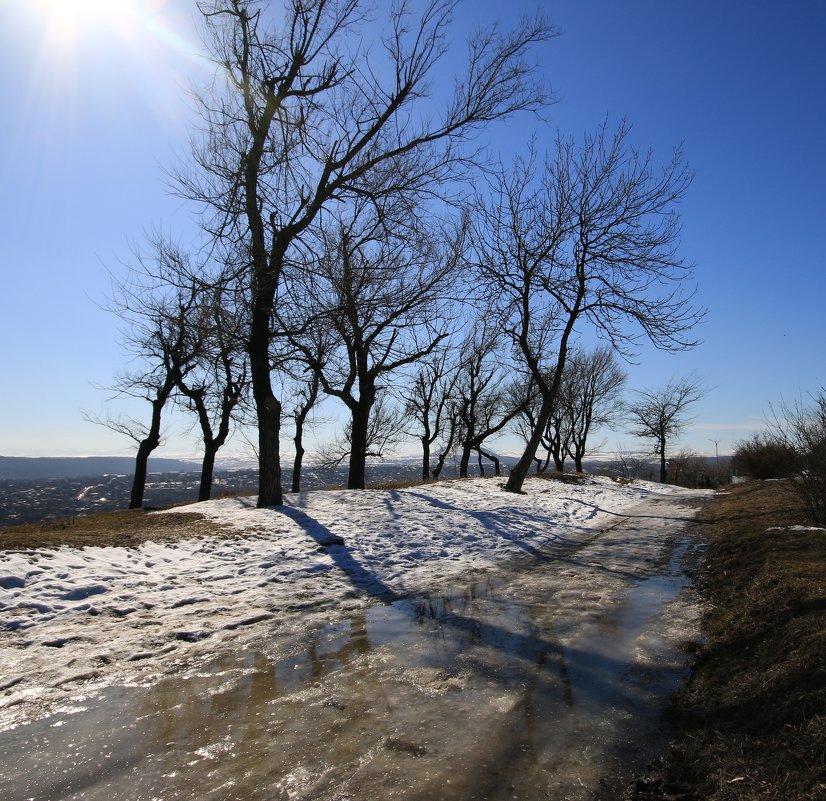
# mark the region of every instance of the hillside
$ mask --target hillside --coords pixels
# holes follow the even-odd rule
[[[87,457],[18,457],[0,456],[0,480],[45,479],[96,477],[109,474],[129,475],[134,473],[134,457],[91,456]],[[200,469],[198,463],[174,459],[160,458],[150,458],[148,464],[149,471],[154,473],[169,472],[189,472]]]

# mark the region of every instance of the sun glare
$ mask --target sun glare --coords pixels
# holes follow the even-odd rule
[[[47,30],[47,36],[52,42],[74,45],[83,40],[93,39],[99,36],[115,36],[121,38],[129,38],[139,21],[140,8],[137,0],[33,0],[32,9],[43,21]]]
[[[48,109],[56,129],[93,112],[99,102],[111,106],[113,98],[134,104],[142,102],[155,117],[178,118],[180,111],[181,68],[195,57],[197,50],[188,37],[187,21],[170,0],[0,0],[0,8],[11,1],[20,15],[21,41],[24,37],[33,45],[25,51],[30,63],[24,106],[19,118],[39,118],[42,126],[43,109]]]

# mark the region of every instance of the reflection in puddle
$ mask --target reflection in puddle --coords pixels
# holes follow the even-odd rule
[[[111,687],[66,712],[0,734],[0,796],[7,801],[22,799],[216,799],[543,799],[606,798],[627,779],[627,766],[645,764],[661,736],[658,709],[663,697],[675,688],[683,661],[663,631],[662,610],[674,601],[684,583],[676,554],[667,573],[638,582],[606,614],[583,620],[574,601],[560,602],[554,593],[554,563],[475,583],[455,592],[372,607],[309,635],[305,647],[276,662],[255,651],[219,656],[209,668],[194,678],[169,677],[150,687]]]

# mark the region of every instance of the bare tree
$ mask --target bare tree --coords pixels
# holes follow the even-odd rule
[[[691,270],[676,253],[679,229],[674,207],[687,190],[691,178],[678,152],[657,172],[651,153],[642,154],[627,144],[628,128],[623,123],[612,136],[604,126],[594,135],[586,137],[580,147],[558,135],[555,154],[540,165],[535,155],[524,161],[517,160],[510,171],[501,170],[492,183],[490,198],[479,197],[474,215],[475,264],[479,281],[539,392],[542,400],[533,433],[518,464],[512,470],[505,489],[520,492],[558,398],[571,341],[579,325],[589,324],[619,352],[630,352],[641,335],[660,348],[677,351],[695,345],[687,334],[703,313],[691,305],[693,294],[685,288]]]
[[[646,467],[645,462],[633,453],[625,448],[622,444],[618,444],[614,456],[614,461],[613,465],[617,471],[620,477],[628,479],[635,479],[640,472]]]
[[[404,435],[402,414],[398,408],[393,405],[392,400],[386,391],[380,391],[377,395],[375,401],[370,410],[365,439],[365,459],[384,459],[399,443]],[[341,436],[327,443],[319,452],[319,463],[324,467],[333,467],[339,465],[353,453],[353,434],[352,419],[346,423]]]
[[[656,390],[640,390],[635,393],[636,398],[627,404],[626,413],[632,424],[631,435],[653,441],[660,465],[660,483],[666,483],[668,477],[667,464],[667,450],[669,443],[679,436],[691,420],[689,416],[689,407],[703,397],[705,390],[699,378],[693,375],[680,379],[672,379],[664,388]]]
[[[305,429],[312,420],[316,423],[321,422],[312,418],[313,412],[322,395],[321,384],[317,365],[324,365],[327,361],[327,355],[331,347],[331,337],[323,326],[304,325],[302,332],[291,332],[293,336],[301,336],[305,349],[312,354],[312,363],[308,363],[302,356],[302,350],[288,344],[286,350],[277,354],[274,361],[281,366],[283,373],[289,378],[290,414],[293,425],[293,441],[295,449],[292,475],[291,490],[294,494],[300,491],[303,462],[305,454],[304,439]]]
[[[623,409],[619,398],[628,377],[617,362],[615,354],[610,348],[602,347],[593,351],[582,353],[572,352],[566,368],[564,382],[566,388],[562,405],[565,409],[569,434],[566,449],[574,460],[576,471],[581,473],[589,435],[596,428],[607,425],[618,418]]]
[[[300,493],[301,479],[301,474],[305,452],[304,443],[304,430],[309,416],[318,400],[320,392],[320,379],[318,374],[308,367],[306,380],[299,388],[295,396],[292,415],[294,426],[294,434],[293,438],[295,449],[291,487],[293,493]]]
[[[439,474],[431,475],[431,450],[437,443],[446,438],[450,439],[452,444],[453,436],[447,436],[452,429],[450,422],[450,409],[453,402],[454,387],[458,376],[457,365],[450,364],[450,349],[444,349],[424,361],[411,378],[407,386],[403,387],[399,393],[404,403],[404,412],[406,417],[417,425],[408,432],[418,438],[422,445],[422,480],[426,481],[432,477],[436,478]]]
[[[114,281],[110,309],[123,322],[122,336],[126,350],[140,366],[117,377],[113,388],[115,396],[146,399],[152,408],[148,424],[124,416],[103,418],[85,415],[87,420],[105,426],[134,440],[138,446],[129,509],[142,508],[149,456],[161,444],[161,424],[163,411],[175,391],[177,376],[186,376],[194,368],[196,355],[188,335],[188,321],[191,309],[196,305],[197,291],[195,287],[181,288],[150,280],[144,271],[132,270],[124,281]]]
[[[482,448],[484,442],[501,431],[512,421],[521,408],[516,401],[517,396],[510,385],[508,373],[504,366],[501,337],[498,331],[482,321],[473,326],[466,338],[459,356],[460,368],[454,391],[455,401],[451,408],[457,420],[456,429],[456,440],[461,449],[459,472],[460,477],[467,477],[471,453],[475,451],[481,456],[491,459],[499,472],[498,462]]]
[[[796,451],[787,439],[769,431],[755,432],[751,438],[738,442],[732,455],[738,474],[760,480],[783,478],[790,478],[797,472],[799,465]]]
[[[350,411],[348,489],[359,489],[365,486],[371,411],[384,384],[396,372],[431,354],[450,333],[450,323],[444,308],[451,278],[462,253],[463,231],[443,232],[438,238],[413,231],[386,230],[386,217],[374,215],[368,206],[366,216],[320,232],[316,265],[303,283],[297,282],[292,310],[298,317],[298,328],[305,319],[314,327],[324,328],[331,337],[330,350],[324,363],[309,349],[302,335],[292,336],[292,344],[301,351],[302,359],[317,373],[325,394],[340,399]]]
[[[567,397],[567,385],[563,374],[563,380],[544,429],[534,459],[537,473],[543,473],[548,469],[552,460],[556,472],[564,472],[566,457],[568,453],[570,430]],[[542,399],[540,394],[529,379],[527,388],[517,385],[514,389],[519,393],[514,404],[519,408],[519,412],[513,423],[513,427],[518,436],[527,444],[534,433],[541,407]]]
[[[672,456],[669,462],[672,474],[672,480],[675,485],[695,488],[699,486],[709,486],[712,482],[711,471],[707,459],[689,448],[684,448]]]
[[[228,298],[220,287],[205,293],[189,320],[184,320],[191,345],[190,364],[173,363],[176,388],[197,417],[204,447],[198,500],[202,501],[210,499],[216,455],[226,442],[232,430],[236,410],[244,400],[248,389],[248,373],[246,356],[243,347],[246,316],[227,305]]]
[[[236,279],[246,260],[243,251],[214,249],[209,259],[193,265],[189,253],[159,233],[152,238],[154,260],[141,259],[141,270],[146,280],[159,292],[178,298],[178,317],[175,321],[180,330],[183,345],[172,352],[172,374],[177,394],[177,402],[196,415],[204,448],[199,493],[199,501],[210,499],[216,455],[228,439],[249,389],[249,371],[244,345],[247,333],[246,295]],[[181,298],[188,299],[184,307]]]
[[[449,194],[452,179],[466,175],[476,158],[466,144],[484,125],[542,105],[547,96],[526,56],[530,48],[553,34],[543,19],[525,20],[504,37],[494,29],[477,31],[469,41],[467,65],[441,115],[432,112],[431,86],[445,52],[455,0],[430,0],[418,15],[406,1],[392,5],[380,48],[365,47],[364,25],[371,24],[363,0],[290,0],[281,13],[269,16],[267,4],[253,0],[213,0],[202,5],[211,52],[220,72],[212,89],[199,97],[206,137],[194,149],[197,167],[177,175],[181,194],[204,204],[204,225],[210,236],[248,244],[251,315],[248,348],[259,433],[259,507],[282,503],[279,445],[282,405],[273,388],[269,353],[274,312],[278,311],[283,275],[290,264],[301,265],[304,235],[326,210],[361,196],[377,201],[386,196],[434,197]]]

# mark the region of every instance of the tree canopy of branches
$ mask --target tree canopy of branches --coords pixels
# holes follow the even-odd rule
[[[693,375],[680,379],[673,379],[662,389],[636,391],[634,400],[628,403],[626,411],[632,425],[631,434],[638,437],[653,441],[660,464],[660,482],[665,483],[668,477],[667,464],[667,450],[669,443],[683,431],[690,421],[689,407],[703,397],[705,391],[699,378]]]
[[[270,346],[284,272],[306,254],[304,237],[325,212],[364,196],[377,203],[390,196],[430,198],[450,193],[453,180],[466,174],[476,159],[466,143],[484,126],[519,111],[537,109],[547,98],[527,57],[532,46],[549,38],[553,32],[541,18],[527,19],[508,34],[479,29],[469,41],[466,68],[438,115],[429,95],[449,43],[447,37],[456,0],[429,0],[418,14],[407,1],[391,5],[379,47],[365,46],[365,26],[371,23],[364,0],[289,0],[280,12],[270,14],[268,4],[251,0],[212,0],[201,5],[207,27],[208,45],[219,71],[211,91],[200,93],[205,135],[194,147],[196,167],[179,172],[179,193],[203,204],[205,229],[212,238],[243,243],[248,255],[250,322],[247,345],[258,428],[259,506],[282,503],[279,441],[282,407],[271,378]]]
[[[492,181],[490,197],[480,196],[475,205],[473,228],[476,272],[494,313],[511,340],[542,400],[532,434],[518,463],[512,470],[505,488],[519,492],[537,451],[560,390],[569,349],[578,325],[589,324],[619,352],[630,353],[642,335],[663,350],[679,350],[695,345],[688,332],[702,316],[685,281],[692,271],[676,253],[679,229],[674,207],[687,191],[691,178],[678,152],[658,171],[651,153],[641,153],[628,144],[628,128],[623,122],[612,135],[605,126],[576,146],[572,140],[557,136],[555,152],[542,165],[534,152],[527,160],[517,160],[510,170],[501,170]]]

